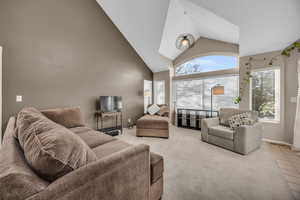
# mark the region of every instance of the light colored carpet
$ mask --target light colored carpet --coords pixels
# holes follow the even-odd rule
[[[163,200],[260,200],[287,200],[294,199],[288,185],[271,155],[268,144],[264,144],[260,150],[254,152],[247,156],[243,156],[207,143],[201,141],[199,131],[179,128],[171,126],[171,134],[169,139],[150,138],[143,137],[139,138],[135,136],[135,129],[125,129],[124,134],[117,137],[129,143],[134,144],[144,143],[150,145],[150,150],[164,156],[165,165],[164,180],[165,178]]]

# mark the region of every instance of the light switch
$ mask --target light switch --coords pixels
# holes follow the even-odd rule
[[[291,103],[297,103],[297,97],[291,97],[290,100]]]
[[[17,95],[16,98],[16,102],[22,102],[22,96],[21,95]]]

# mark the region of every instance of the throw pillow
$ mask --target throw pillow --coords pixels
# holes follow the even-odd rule
[[[46,116],[46,117],[59,124],[67,128],[71,128],[80,127],[84,126],[84,123],[80,109],[81,108],[75,107],[77,108],[67,108],[49,109],[40,111]]]
[[[243,121],[243,125],[253,125],[255,122],[255,120],[251,118],[247,118],[249,117],[245,118],[241,121]]]
[[[154,104],[152,105],[148,108],[148,113],[151,115],[153,115],[159,112],[160,111],[160,107],[158,105]]]
[[[249,117],[249,115],[246,111],[245,113],[242,113],[234,115],[229,118],[228,117],[228,122],[231,129],[237,129],[235,128],[242,126],[240,125],[245,125],[242,123],[244,123],[243,121],[244,119]]]
[[[39,175],[48,181],[52,181],[68,173],[89,163],[97,160],[95,153],[90,149],[81,138],[64,127],[50,120],[35,108],[24,108],[18,113],[17,120],[17,137],[22,148],[26,159],[28,163],[35,171]]]
[[[164,105],[162,107],[161,105],[159,112],[157,113],[161,116],[165,116],[168,117],[169,111],[169,110],[168,106]]]

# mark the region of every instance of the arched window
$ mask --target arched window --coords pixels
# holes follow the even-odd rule
[[[223,70],[232,69],[238,67],[238,58],[235,56],[229,56],[213,55],[211,56],[206,56],[195,58],[177,67],[175,71],[176,76],[194,74],[206,72],[209,72]]]
[[[182,64],[175,69],[176,76],[173,79],[173,101],[177,108],[186,108],[205,110],[209,110],[213,107],[213,110],[218,110],[221,108],[238,108],[238,104],[234,104],[234,100],[239,94],[239,75],[236,69],[238,66],[238,56],[211,55],[196,58]],[[224,94],[214,96],[211,103],[211,89],[218,85],[223,86],[224,90]]]

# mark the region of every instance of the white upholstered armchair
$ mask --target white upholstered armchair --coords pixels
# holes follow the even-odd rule
[[[257,113],[253,111],[240,110],[236,109],[228,108],[220,109],[220,116],[217,118],[211,118],[203,119],[201,123],[201,137],[203,141],[228,149],[241,154],[245,155],[261,147],[262,139],[262,129],[263,129],[262,125],[258,120]],[[246,112],[251,112],[251,117],[254,121],[254,125],[243,125],[233,130],[229,126],[228,119],[232,116],[238,114]]]

